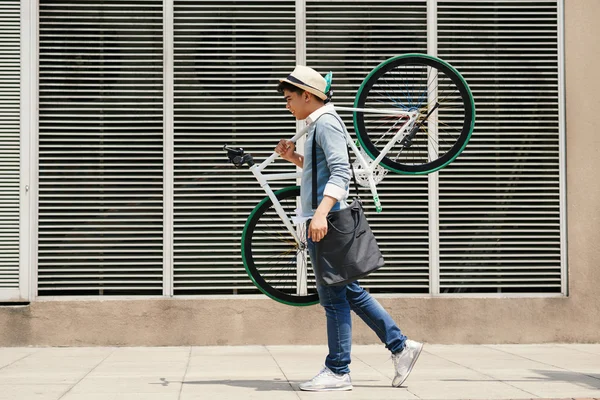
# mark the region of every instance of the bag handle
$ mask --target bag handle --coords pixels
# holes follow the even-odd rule
[[[315,125],[315,131],[313,136],[312,151],[312,208],[315,209],[318,207],[317,200],[317,172],[316,151],[317,145],[316,141],[317,131],[317,125]],[[354,170],[351,163],[351,157],[348,144],[347,145],[348,160],[356,193],[356,198],[360,200],[358,185],[355,176]],[[338,116],[332,113],[324,113],[313,122],[316,123],[323,115],[328,114],[334,116],[340,123],[344,132],[348,133],[344,124]]]
[[[362,206],[359,200],[358,203],[359,204],[357,208],[352,207],[351,212],[354,214],[358,214],[356,219],[355,217],[355,225],[353,229],[349,231],[343,231],[339,229],[327,218],[328,224],[336,231],[341,234],[351,234],[355,233],[358,228],[359,228],[361,220],[360,213]]]

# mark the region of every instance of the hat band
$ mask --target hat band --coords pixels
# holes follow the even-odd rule
[[[291,75],[290,75],[286,78],[293,83],[294,83],[309,87],[322,93],[325,93],[319,89],[312,86],[298,79]]]

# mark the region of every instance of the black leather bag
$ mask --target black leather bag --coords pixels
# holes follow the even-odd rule
[[[316,260],[312,260],[315,271],[322,282],[327,285],[346,285],[370,274],[384,265],[384,259],[364,213],[362,203],[358,195],[358,187],[351,164],[350,164],[357,196],[350,206],[342,210],[330,212],[327,217],[328,225],[328,231],[324,238],[315,243]],[[312,147],[312,179],[313,209],[317,208],[316,132]],[[350,163],[350,153],[348,149],[348,155]],[[340,122],[345,130],[344,124]]]
[[[374,236],[365,217],[361,201],[357,198],[349,207],[338,211],[332,212],[327,216],[328,224],[328,231],[324,238],[316,243],[316,257],[317,269],[323,282],[327,285],[345,285],[364,277],[384,265],[384,260]]]

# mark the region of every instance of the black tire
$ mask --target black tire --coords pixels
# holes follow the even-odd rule
[[[422,54],[407,54],[388,59],[379,65],[366,77],[357,93],[354,108],[398,109],[405,111],[420,110],[420,115],[416,123],[415,135],[410,142],[397,141],[380,163],[383,167],[394,172],[405,174],[427,174],[438,170],[449,164],[463,151],[471,136],[475,121],[475,107],[472,94],[466,82],[459,72],[447,63],[435,57]],[[354,111],[354,127],[361,145],[368,155],[374,160],[391,138],[392,133],[396,133],[407,119],[402,117]],[[430,126],[437,128],[437,141],[430,133]],[[431,116],[425,117],[433,110]]]
[[[269,197],[265,197],[255,208],[250,215],[245,225],[242,237],[242,252],[244,264],[248,274],[256,286],[266,295],[277,301],[288,305],[299,306],[313,305],[319,301],[314,277],[307,252],[298,245],[277,214]],[[279,190],[274,193],[288,216],[293,215],[300,195],[300,189],[297,185]],[[307,292],[303,294],[297,293],[297,268],[298,262],[305,263],[307,270]],[[301,229],[301,236],[305,244],[306,236],[305,229]]]

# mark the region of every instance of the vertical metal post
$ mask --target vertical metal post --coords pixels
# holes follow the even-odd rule
[[[435,172],[428,175],[428,203],[429,225],[429,268],[430,294],[434,295],[439,294],[440,266],[439,233],[439,173]],[[428,0],[427,5],[427,53],[432,56],[437,56],[437,0]],[[437,145],[437,110],[432,117],[433,124],[428,124],[429,134],[435,140],[429,140],[429,153],[435,158],[438,152]],[[428,104],[432,105],[432,100],[437,97],[437,89],[428,93]],[[433,82],[432,87],[437,88],[437,82]]]
[[[164,86],[163,101],[163,131],[164,153],[163,178],[164,182],[163,199],[164,214],[163,219],[163,296],[173,296],[173,274],[174,214],[173,206],[174,188],[174,76],[173,66],[174,62],[174,36],[173,32],[174,26],[174,7],[173,0],[163,0],[163,78]]]
[[[560,246],[561,268],[561,294],[568,295],[568,268],[567,264],[568,260],[567,231],[567,216],[566,207],[567,203],[566,174],[566,113],[565,84],[565,36],[564,32],[565,28],[565,4],[564,0],[557,0],[558,54],[558,91],[559,113],[559,185],[560,207]]]
[[[306,65],[306,0],[296,0],[296,11],[295,9],[296,17],[296,65]],[[304,146],[306,140],[304,135],[296,141],[296,146],[301,152]],[[296,121],[296,130],[299,131],[305,127],[305,121]]]
[[[295,7],[295,11],[296,53],[296,65],[306,65],[306,0],[296,0]],[[303,252],[299,252],[297,256],[297,270],[296,291],[298,295],[306,295],[308,291],[307,283],[308,279],[308,266],[305,260],[308,260],[306,248]],[[296,142],[296,151],[302,154],[306,141],[306,135],[302,135]],[[304,238],[306,234],[305,224],[300,224],[297,232],[300,238]],[[305,126],[305,121],[296,121],[296,131],[302,130]],[[297,178],[297,184],[300,184],[302,178]],[[301,204],[297,204],[298,209]]]
[[[38,148],[39,144],[38,133],[38,125],[39,45],[39,8],[37,0],[20,0],[20,34],[21,38],[20,51],[20,68],[21,80],[20,103],[21,112],[20,121],[20,192],[19,277],[19,297],[25,300],[32,301],[37,296],[38,212]]]

